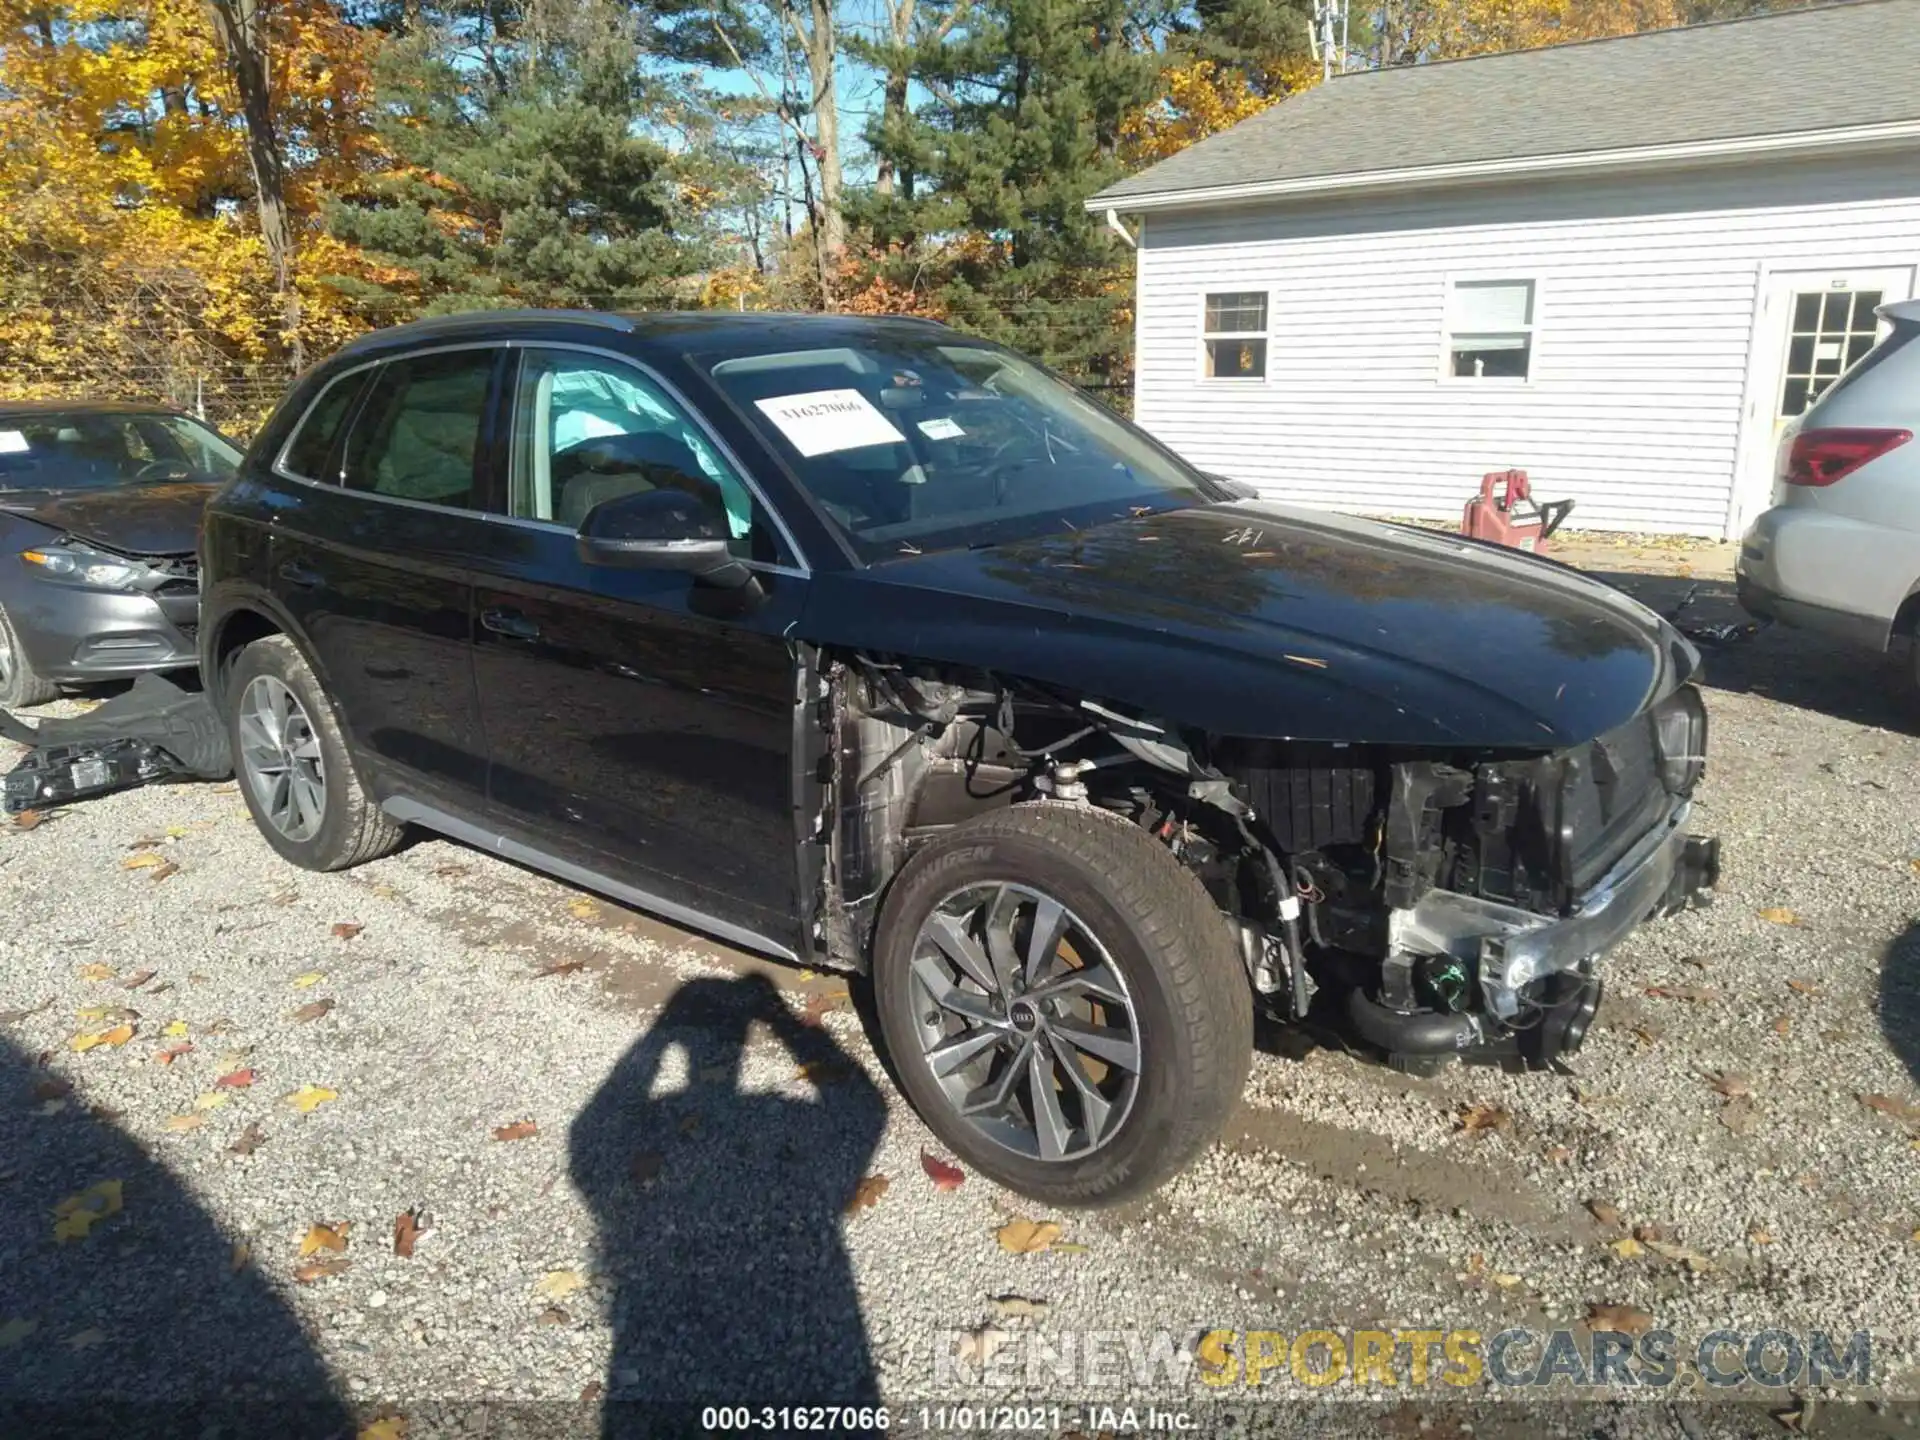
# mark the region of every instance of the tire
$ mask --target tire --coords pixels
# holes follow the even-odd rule
[[[290,639],[278,635],[251,642],[237,654],[225,679],[227,721],[237,783],[259,831],[273,849],[291,863],[312,871],[335,871],[361,864],[391,852],[403,839],[403,829],[391,822],[365,794],[350,758],[331,701]],[[263,763],[263,738],[271,740],[272,724],[263,724],[259,706],[285,696],[290,702],[281,727],[290,748]],[[288,777],[286,791],[277,783],[283,773]],[[310,787],[318,777],[317,805]],[[305,781],[296,795],[295,775]]]
[[[43,703],[57,697],[59,687],[38,675],[20,642],[18,632],[4,609],[0,607],[0,709],[13,710]]]
[[[1182,1169],[1212,1140],[1243,1090],[1251,1061],[1253,1017],[1251,988],[1227,924],[1198,880],[1147,834],[1114,815],[1069,805],[1042,803],[1015,807],[956,827],[918,853],[889,887],[872,948],[875,996],[882,1033],[901,1086],[925,1122],[967,1165],[1010,1189],[1055,1206],[1104,1206],[1140,1197]],[[1015,916],[998,951],[983,940],[961,953],[1013,977],[998,1000],[954,959],[954,931],[986,937],[1000,914]],[[1016,1089],[1009,1104],[970,1119],[961,1099],[1001,1095],[1010,1074]],[[1059,946],[1031,945],[1049,903],[1062,909]],[[1112,1063],[1066,1043],[1067,1035],[1099,1044]],[[1036,952],[1050,957],[1029,990],[1026,972]],[[942,1078],[934,1066],[973,1056]],[[1037,1123],[1048,1094],[1051,1125]],[[1047,1087],[1036,1087],[1036,1050]]]

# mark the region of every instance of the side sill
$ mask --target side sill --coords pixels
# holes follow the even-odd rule
[[[587,889],[605,894],[669,921],[762,954],[797,964],[801,959],[787,947],[755,931],[658,896],[636,886],[621,882],[438,808],[397,795],[382,802],[382,810],[396,822],[417,825]]]

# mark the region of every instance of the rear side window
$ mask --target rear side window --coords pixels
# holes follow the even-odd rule
[[[1896,353],[1908,347],[1920,334],[1920,322],[1906,321],[1894,321],[1890,333],[1832,384],[1821,398],[1824,402],[1856,384],[1860,379],[1884,363]],[[1911,365],[1907,372],[1911,376]]]
[[[327,461],[333,453],[342,427],[365,378],[361,372],[333,380],[308,411],[283,451],[281,467],[287,473],[302,479],[338,483],[338,472],[327,473]]]
[[[378,372],[347,441],[343,477],[347,488],[385,496],[458,508],[474,508],[475,461],[497,352],[487,348],[436,353],[393,362]]]

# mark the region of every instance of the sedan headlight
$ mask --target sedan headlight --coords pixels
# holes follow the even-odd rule
[[[140,562],[130,561],[73,541],[22,551],[20,557],[22,562],[46,578],[73,585],[99,589],[126,590],[135,588],[139,581],[151,574],[150,567]]]
[[[1689,796],[1704,771],[1707,724],[1704,704],[1696,686],[1689,684],[1681,687],[1655,709],[1656,730],[1661,762],[1661,777],[1666,789],[1676,795]]]

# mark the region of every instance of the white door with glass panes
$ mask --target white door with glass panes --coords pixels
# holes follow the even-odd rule
[[[1778,502],[1775,461],[1783,432],[1813,405],[1838,378],[1870,350],[1884,330],[1875,313],[1879,306],[1912,297],[1915,273],[1913,264],[1850,269],[1774,271],[1764,279],[1752,346],[1753,364],[1742,427],[1741,464],[1730,534],[1740,533],[1761,511]]]

